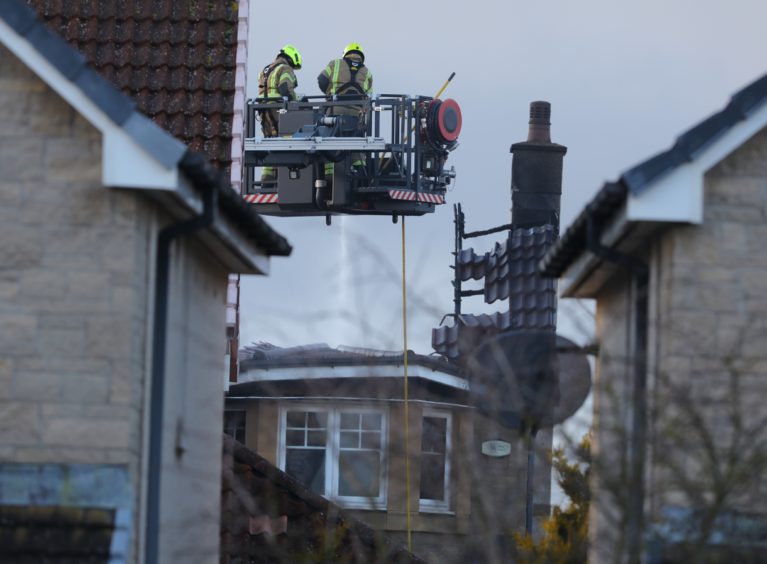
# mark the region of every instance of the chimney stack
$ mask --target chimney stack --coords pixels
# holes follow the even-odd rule
[[[513,155],[512,166],[512,225],[527,228],[547,224],[553,225],[557,234],[559,230],[560,203],[562,188],[562,178],[563,158],[567,150],[564,146],[551,142],[550,129],[551,106],[549,102],[535,100],[530,106],[529,131],[527,141],[513,144],[510,151]]]

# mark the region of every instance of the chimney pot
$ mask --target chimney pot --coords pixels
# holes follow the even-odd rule
[[[530,104],[530,111],[529,130],[527,142],[536,143],[551,143],[550,128],[551,104],[545,101],[535,101]]]

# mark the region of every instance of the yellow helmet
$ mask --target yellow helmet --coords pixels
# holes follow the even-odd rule
[[[285,56],[290,62],[291,66],[297,69],[300,69],[302,64],[302,58],[300,53],[295,46],[291,44],[287,44],[281,49],[280,54]]]
[[[349,43],[344,49],[343,55],[344,57],[350,53],[355,52],[362,56],[363,60],[365,56],[362,47],[359,43]]]

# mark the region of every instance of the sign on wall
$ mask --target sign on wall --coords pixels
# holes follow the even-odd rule
[[[511,451],[511,444],[505,441],[499,440],[490,440],[482,443],[481,448],[482,455],[483,454],[490,457],[504,457],[510,455]]]

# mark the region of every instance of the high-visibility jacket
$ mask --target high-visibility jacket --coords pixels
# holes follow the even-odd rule
[[[373,79],[372,74],[363,63],[362,57],[355,53],[350,53],[345,58],[332,60],[318,76],[318,84],[322,92],[328,97],[336,95],[363,96],[368,96],[372,90]]]
[[[261,72],[259,76],[259,97],[264,98],[271,98],[286,97],[291,100],[295,100],[296,96],[295,89],[298,83],[293,69],[282,56],[278,56],[273,62],[265,67]]]

